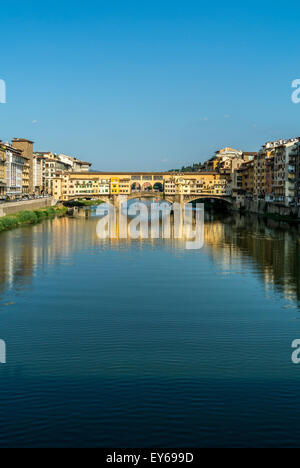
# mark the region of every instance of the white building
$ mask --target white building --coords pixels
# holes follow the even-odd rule
[[[64,164],[69,167],[69,171],[72,172],[86,172],[90,171],[91,163],[85,162],[78,159],[74,157],[66,155],[62,153],[58,155],[59,160]]]
[[[24,167],[28,159],[22,156],[22,151],[16,149],[12,147],[8,144],[6,144],[6,185],[7,189],[6,191],[6,195],[12,198],[22,196],[22,187],[23,173]]]
[[[108,195],[110,192],[110,180],[108,179],[104,179],[99,181],[99,194],[103,194]]]
[[[35,193],[41,193],[43,189],[43,165],[44,159],[42,156],[35,153],[33,156],[33,186]]]

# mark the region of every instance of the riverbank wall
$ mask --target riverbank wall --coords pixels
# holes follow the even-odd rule
[[[45,207],[34,210],[23,210],[16,213],[0,217],[0,233],[13,229],[21,227],[28,225],[33,225],[38,223],[46,219],[65,216],[67,213],[67,208],[60,205],[55,207]]]
[[[268,217],[288,219],[300,222],[300,206],[293,206],[289,207],[274,203],[271,203],[263,200],[237,199],[232,206],[233,211],[239,211],[252,213]]]
[[[0,218],[9,215],[17,213],[21,211],[32,211],[45,208],[53,207],[57,204],[57,200],[51,197],[47,198],[32,200],[16,202],[12,202],[0,204]]]

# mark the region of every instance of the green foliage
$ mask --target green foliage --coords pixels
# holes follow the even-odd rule
[[[38,220],[38,218],[34,211],[21,211],[16,215],[18,218],[20,224],[35,224]]]
[[[35,210],[34,212],[36,216],[39,221],[44,219],[47,218],[47,211],[45,210]]]
[[[203,163],[199,162],[201,163],[194,163],[193,165],[189,166],[184,166],[180,169],[173,169],[168,172],[200,172],[202,169]]]
[[[6,216],[2,218],[0,218],[0,232],[18,227],[19,226],[19,222],[17,217],[15,216]]]
[[[73,201],[67,202],[66,204],[71,207],[89,207],[96,206],[103,203],[103,201],[99,200],[75,200]]]
[[[32,211],[25,210],[12,215],[5,216],[0,218],[0,232],[6,231],[12,229],[26,225],[39,223],[38,222],[48,218],[52,218],[56,216],[60,217],[65,215],[67,212],[67,208],[63,207],[48,207],[50,208],[40,209]]]

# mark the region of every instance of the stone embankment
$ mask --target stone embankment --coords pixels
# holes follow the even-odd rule
[[[8,215],[17,213],[21,211],[31,211],[54,206],[57,204],[57,200],[51,197],[44,198],[33,200],[14,202],[4,203],[0,204],[0,217]]]
[[[246,212],[253,213],[260,215],[278,218],[294,220],[300,222],[300,206],[289,206],[289,207],[274,203],[272,203],[262,200],[255,201],[255,200],[246,199],[242,201],[236,201],[233,205],[233,209]]]

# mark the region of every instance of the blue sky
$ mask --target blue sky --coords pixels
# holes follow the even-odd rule
[[[95,170],[164,170],[207,159],[218,147],[233,146],[247,151],[256,150],[268,139],[300,136],[300,106],[291,103],[291,82],[300,76],[299,3],[290,2],[284,7],[274,2],[212,2],[168,0],[132,1],[47,1],[6,2],[1,5],[1,52],[0,78],[7,82],[7,104],[0,104],[0,139],[7,140],[15,136],[31,138],[36,142],[35,150],[70,153],[92,162]]]

